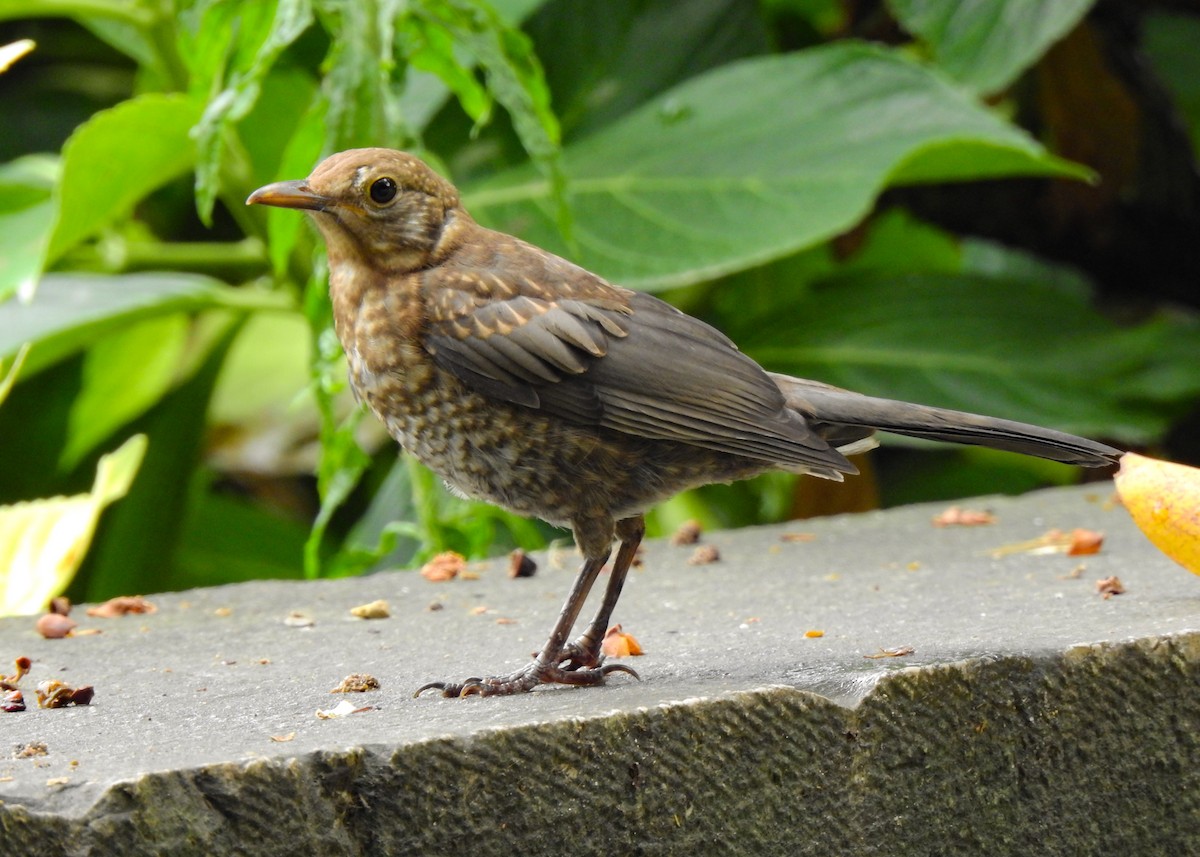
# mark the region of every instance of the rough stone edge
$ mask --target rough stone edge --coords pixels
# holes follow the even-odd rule
[[[1077,647],[1057,655],[974,660],[892,672],[852,711],[810,692],[781,687],[426,742],[392,749],[374,746],[152,774],[116,784],[80,819],[34,814],[15,804],[0,807],[4,855],[257,855],[458,854],[586,855],[698,853],[832,855],[987,854],[1183,854],[1200,840],[1200,631],[1176,635]]]

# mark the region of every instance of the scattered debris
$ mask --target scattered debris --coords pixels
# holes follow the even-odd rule
[[[435,612],[440,611],[444,609],[444,604],[439,601],[435,601],[428,604],[425,609],[428,612]]]
[[[508,576],[511,578],[519,578],[532,577],[536,573],[537,565],[535,561],[523,550],[519,548],[512,551],[509,556],[509,561]]]
[[[33,741],[31,742],[18,744],[14,749],[13,758],[26,758],[43,757],[48,755],[48,746],[45,742],[39,741]]]
[[[293,610],[288,613],[283,622],[286,626],[304,628],[315,626],[315,619],[309,614],[303,611]]]
[[[354,673],[345,677],[330,693],[360,693],[380,689],[379,680],[370,674]]]
[[[643,650],[637,640],[630,634],[623,632],[621,624],[617,624],[607,631],[601,645],[601,650],[604,656],[614,658],[620,658],[636,656],[640,656],[644,654]]]
[[[901,657],[910,655],[915,652],[915,648],[911,646],[899,646],[885,649],[881,647],[877,653],[864,654],[863,657],[869,659],[875,659]]]
[[[426,579],[432,582],[445,582],[453,579],[466,568],[466,560],[464,556],[454,551],[445,551],[435,556],[422,567],[420,573]]]
[[[668,542],[673,546],[684,546],[699,543],[703,530],[702,524],[696,520],[688,520],[681,524],[671,536]]]
[[[77,623],[68,616],[57,613],[46,613],[39,617],[36,623],[36,631],[46,639],[58,639],[70,636],[73,630],[77,627]]]
[[[371,602],[353,607],[349,611],[353,616],[363,619],[381,619],[390,617],[390,608],[388,602],[382,599],[378,599]]]
[[[157,612],[157,607],[141,595],[133,596],[117,596],[99,605],[88,608],[86,612],[88,616],[106,618],[111,618],[131,614],[151,614]]]
[[[1097,593],[1107,600],[1113,596],[1126,593],[1126,588],[1116,575],[1098,580],[1095,585]]]
[[[499,617],[494,621],[499,625],[511,625],[518,624],[518,620],[508,617]]]
[[[233,613],[233,609],[227,606],[217,607],[213,612],[213,615],[223,618],[230,617]]]
[[[342,700],[338,705],[331,709],[323,710],[319,708],[316,712],[316,716],[320,719],[334,719],[354,714],[377,709],[377,707],[373,705],[358,707],[346,700]]]
[[[998,547],[988,552],[991,557],[998,558],[1017,553],[1027,553],[1033,555],[1064,554],[1072,556],[1094,554],[1100,551],[1104,537],[1103,533],[1084,529],[1076,529],[1069,533],[1056,529],[1052,529],[1037,538]]]
[[[780,541],[794,543],[805,543],[815,541],[817,537],[816,534],[807,532],[784,532],[779,535]]]
[[[60,595],[51,598],[46,612],[64,615],[69,615],[72,607],[70,600],[65,596]]]
[[[688,565],[701,565],[713,563],[719,561],[720,557],[718,549],[713,545],[698,545],[687,561]]]
[[[269,736],[269,741],[277,743],[282,743],[289,742],[295,739],[297,733],[293,731],[282,735],[275,735]]]
[[[819,638],[823,637],[825,633],[824,630],[816,629],[810,629],[805,632],[804,636],[811,639],[815,638]]]
[[[35,691],[39,708],[60,708],[72,705],[84,706],[89,705],[94,696],[94,688],[90,686],[74,688],[59,680],[47,680],[38,684]]]
[[[988,511],[967,509],[957,506],[952,506],[930,519],[935,527],[960,526],[977,526],[994,524],[996,520],[995,515]]]

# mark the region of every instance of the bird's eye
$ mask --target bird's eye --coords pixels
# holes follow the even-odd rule
[[[371,200],[378,204],[382,205],[391,201],[395,198],[398,189],[395,180],[389,177],[383,177],[373,182],[370,187],[369,194]]]

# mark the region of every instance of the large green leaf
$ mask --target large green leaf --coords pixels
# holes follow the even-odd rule
[[[74,244],[90,236],[127,213],[143,196],[192,167],[195,160],[195,147],[188,133],[200,116],[201,104],[184,96],[152,93],[136,97],[108,110],[97,113],[73,134],[64,146],[58,197],[58,222],[50,242],[48,257],[51,261]]]
[[[1047,48],[1071,30],[1091,7],[1096,0],[888,0],[902,26],[927,44],[941,68],[952,77],[984,95],[999,91],[1014,81],[1018,75],[1040,58]]]
[[[883,273],[835,279],[800,296],[789,308],[740,343],[746,351],[772,369],[876,395],[962,409],[1059,427],[1070,431],[1144,442],[1165,431],[1170,415],[1169,398],[1200,394],[1200,326],[1162,319],[1129,330],[1118,327],[1095,311],[1085,291],[1042,281],[973,274],[894,275]]]
[[[736,59],[767,53],[769,42],[759,6],[754,0],[666,0],[650,4],[639,0],[557,0],[542,7],[525,25],[537,48],[566,138],[572,139],[604,127],[652,97],[685,80]]]
[[[682,84],[598,133],[563,150],[575,223],[575,248],[569,251],[556,227],[549,186],[530,169],[514,170],[467,190],[469,208],[485,223],[520,235],[625,285],[647,288],[689,284],[779,258],[839,234],[859,221],[888,182],[978,179],[1014,175],[1081,176],[1084,172],[1050,155],[1026,134],[998,118],[933,72],[888,49],[847,42],[790,55],[768,57],[731,64]]]
[[[25,366],[25,374],[30,375],[70,354],[80,351],[104,335],[140,319],[177,313],[217,308],[241,310],[286,308],[290,300],[285,296],[229,287],[205,276],[176,273],[146,273],[112,276],[80,274],[50,274],[43,278],[34,301],[26,305],[11,301],[0,305],[0,360],[7,360],[25,343],[36,343]]]
[[[0,233],[3,237],[0,246],[0,303],[17,293],[23,300],[31,297],[42,269],[55,219],[56,208],[52,194],[59,171],[58,159],[46,156],[29,155],[0,166]]]

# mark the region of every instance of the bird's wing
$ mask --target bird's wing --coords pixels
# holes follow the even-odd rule
[[[599,426],[642,437],[676,441],[834,476],[855,468],[806,425],[803,418],[789,409],[777,385],[721,332],[651,296],[614,287],[567,262],[517,242],[503,255],[489,258],[487,268],[443,267],[437,273],[439,288],[430,290],[426,346],[436,362],[480,394],[540,410],[578,424]],[[536,256],[518,258],[528,250]],[[459,287],[444,288],[457,279]]]

